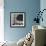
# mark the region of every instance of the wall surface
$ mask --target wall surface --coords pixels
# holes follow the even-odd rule
[[[41,20],[40,25],[41,25],[46,27],[46,10],[44,10],[42,17],[43,17],[43,23]],[[46,0],[41,0],[40,3],[40,8],[42,12],[43,9],[46,9]]]
[[[38,16],[36,15],[36,11],[37,13],[40,9],[40,0],[4,0],[4,34],[5,38],[4,36],[5,40],[10,41],[15,41],[15,42],[19,40],[21,38],[25,36],[28,32],[32,30],[32,26],[34,17]],[[26,16],[25,14],[26,18],[26,24],[25,28],[11,28],[10,25],[10,12],[16,12],[18,11],[22,12],[20,11],[26,12]]]

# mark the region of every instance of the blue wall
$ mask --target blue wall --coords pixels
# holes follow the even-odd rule
[[[43,12],[42,18],[43,16],[43,23],[41,20],[40,25],[41,25],[46,27],[46,10]],[[46,4],[46,0],[41,0],[40,3],[40,10],[43,11],[41,10],[46,9]]]
[[[5,40],[10,41],[17,41],[21,38],[25,36],[28,32],[32,30],[31,28],[32,28],[33,21],[34,17],[38,16],[35,14],[38,10],[39,12],[40,6],[40,0],[4,0],[4,34],[5,38],[4,36]],[[16,11],[21,11],[26,12],[26,16],[25,14],[26,18],[26,27],[24,28],[11,28],[10,25],[10,12],[18,12]]]

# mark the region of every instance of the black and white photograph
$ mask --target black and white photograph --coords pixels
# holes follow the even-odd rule
[[[10,26],[13,27],[24,27],[25,25],[25,16],[24,12],[10,12]]]

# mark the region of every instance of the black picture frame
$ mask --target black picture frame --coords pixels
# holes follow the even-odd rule
[[[10,12],[10,27],[14,28],[19,27],[25,27],[26,25],[26,20],[25,22],[26,19],[25,14],[26,16],[25,12]]]

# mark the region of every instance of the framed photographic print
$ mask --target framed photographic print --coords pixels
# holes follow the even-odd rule
[[[23,12],[10,12],[10,27],[24,27],[25,25],[25,13]]]

